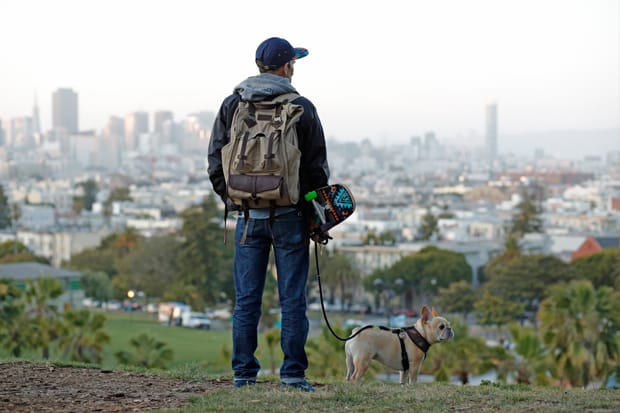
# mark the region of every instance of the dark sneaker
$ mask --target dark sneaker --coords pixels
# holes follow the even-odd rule
[[[251,379],[235,378],[234,381],[234,386],[235,388],[239,388],[250,385],[251,386],[256,384],[256,380],[255,379]]]
[[[287,388],[293,388],[301,390],[307,392],[315,392],[316,390],[314,386],[313,386],[304,379],[301,380],[293,382],[282,382],[282,387]]]

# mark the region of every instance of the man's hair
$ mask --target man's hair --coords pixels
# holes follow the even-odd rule
[[[259,69],[260,74],[261,73],[270,73],[275,71],[290,62],[287,62],[280,66],[270,66],[264,65],[261,61],[257,59],[255,62]]]

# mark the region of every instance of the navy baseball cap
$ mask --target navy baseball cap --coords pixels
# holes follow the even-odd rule
[[[287,40],[276,37],[272,37],[262,42],[258,47],[256,51],[256,63],[260,66],[272,68],[277,68],[292,60],[300,59],[308,55],[308,50],[304,48],[294,48]]]

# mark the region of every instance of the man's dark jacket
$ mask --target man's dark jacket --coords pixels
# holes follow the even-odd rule
[[[262,74],[247,79],[235,88],[235,92],[223,101],[213,126],[208,152],[208,174],[214,189],[219,196],[226,202],[226,188],[221,157],[221,150],[230,140],[230,132],[233,116],[241,99],[252,101],[268,100],[283,93],[296,92],[288,80],[272,74]],[[291,102],[303,106],[304,111],[296,126],[299,148],[301,152],[300,175],[300,202],[303,202],[303,194],[328,184],[329,173],[323,129],[315,107],[307,98],[300,96]],[[229,208],[232,203],[228,202]]]

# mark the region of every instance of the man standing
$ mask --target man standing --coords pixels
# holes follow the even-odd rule
[[[315,391],[314,387],[305,380],[305,373],[308,363],[305,347],[309,326],[306,314],[306,285],[309,267],[309,235],[303,195],[297,204],[264,208],[239,207],[233,204],[228,196],[221,149],[230,142],[233,118],[240,102],[255,102],[270,101],[283,94],[297,93],[291,83],[295,61],[309,54],[306,49],[292,47],[285,39],[274,37],[261,42],[256,51],[256,61],[260,74],[248,78],[235,87],[234,92],[223,101],[214,124],[208,154],[208,173],[214,189],[230,209],[240,210],[235,233],[234,276],[236,299],[233,315],[233,347],[232,364],[235,388],[255,384],[260,365],[254,354],[257,348],[258,326],[270,250],[273,246],[276,265],[279,297],[282,314],[281,345],[284,357],[280,370],[282,385],[308,391]],[[305,97],[295,96],[291,103],[300,106],[304,110],[294,125],[301,154],[299,168],[299,189],[300,195],[328,184],[329,173],[323,129],[314,105]]]

